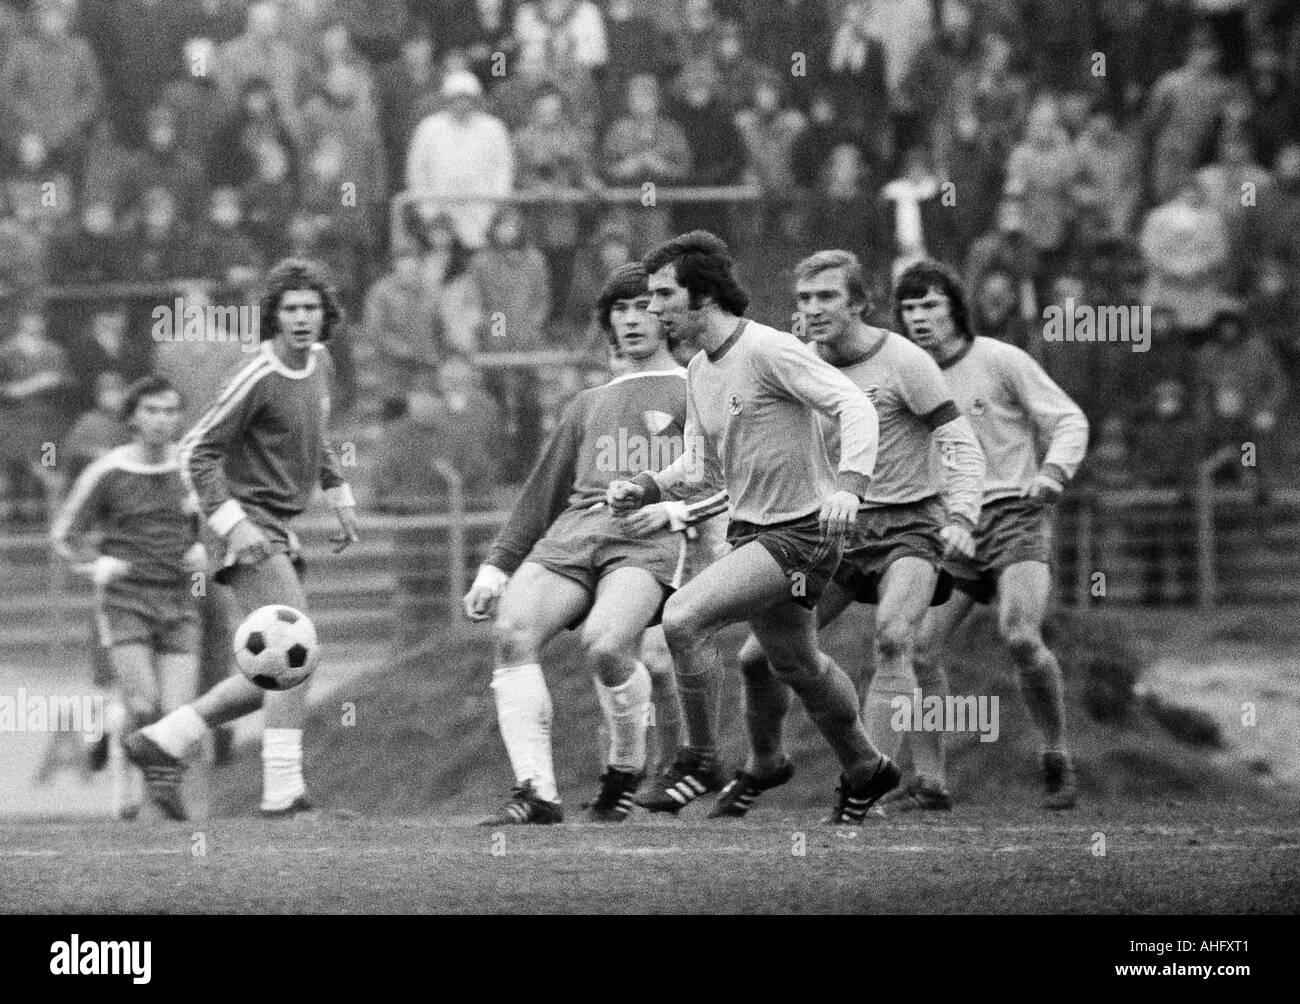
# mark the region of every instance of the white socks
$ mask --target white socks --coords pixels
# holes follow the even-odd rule
[[[533,663],[510,667],[499,667],[494,671],[492,681],[500,731],[518,784],[531,780],[539,798],[553,802],[559,801],[553,766],[551,738],[552,702],[540,665]]]
[[[208,726],[191,705],[187,704],[169,713],[159,721],[142,729],[142,733],[169,754],[179,759],[184,758],[189,749],[206,735]]]
[[[622,771],[637,772],[644,769],[646,762],[646,736],[652,684],[648,669],[639,661],[631,676],[622,684],[615,687],[606,687],[599,679],[595,681],[598,698],[608,726],[610,741],[607,761],[609,766]]]
[[[276,811],[286,809],[300,796],[305,794],[305,784],[302,773],[302,730],[287,728],[266,728],[263,732],[263,797],[261,808],[267,811]]]

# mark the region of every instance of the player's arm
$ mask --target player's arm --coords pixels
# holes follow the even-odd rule
[[[130,564],[118,558],[98,553],[82,539],[104,515],[108,501],[105,489],[105,475],[109,469],[106,465],[94,463],[82,471],[51,526],[50,541],[56,553],[71,565],[75,572],[88,576],[98,586],[102,586],[130,572]]]
[[[331,538],[334,553],[339,553],[359,539],[355,497],[349,484],[344,477],[338,458],[326,434],[321,430],[321,458],[319,481],[324,493],[340,524],[340,534]]]
[[[1012,391],[1021,407],[1030,418],[1043,441],[1048,443],[1043,462],[1034,480],[1024,493],[1028,497],[1056,501],[1086,456],[1090,424],[1081,409],[1028,354],[1014,348],[1007,356],[1010,366],[1008,376]]]
[[[835,492],[825,501],[819,518],[825,532],[843,534],[856,523],[858,507],[874,473],[879,437],[878,417],[874,406],[865,393],[850,379],[794,338],[779,341],[772,351],[756,355],[765,378],[787,395],[838,421],[840,450]]]
[[[570,402],[525,482],[522,492],[507,520],[493,541],[486,560],[479,568],[475,581],[463,600],[466,616],[473,620],[483,620],[490,616],[496,601],[508,580],[566,505],[575,481],[585,408],[584,398],[580,397]]]

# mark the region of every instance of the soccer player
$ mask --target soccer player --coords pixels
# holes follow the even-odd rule
[[[661,245],[647,258],[652,310],[669,336],[701,348],[688,365],[687,453],[666,470],[612,483],[607,496],[617,512],[628,512],[692,485],[701,472],[707,484],[725,487],[731,517],[726,537],[732,548],[669,599],[663,614],[664,632],[675,663],[687,743],[639,803],[657,811],[676,811],[700,795],[723,787],[714,726],[721,669],[709,647],[711,637],[726,624],[747,620],[777,676],[793,689],[843,765],[833,823],[859,823],[874,802],[900,782],[899,769],[872,746],[859,719],[857,693],[844,671],[818,650],[814,608],[839,562],[841,539],[854,522],[874,469],[878,431],[872,402],[848,379],[791,336],[742,317],[750,297],[732,275],[732,259],[724,242],[708,232],[694,231]],[[841,448],[838,473],[831,467],[818,419],[819,411],[838,420]],[[716,505],[707,497],[691,505],[691,516]]]
[[[199,538],[198,510],[179,470],[177,442],[182,401],[179,394],[165,378],[151,374],[126,389],[120,415],[133,433],[133,441],[106,453],[83,469],[51,527],[52,547],[95,584],[95,632],[109,659],[129,733],[194,698],[197,682],[198,615],[191,589],[191,574],[205,569],[206,556]],[[115,777],[115,812],[130,819],[139,811],[129,783]],[[89,550],[81,538],[91,530],[102,531],[97,549]]]
[[[939,262],[921,261],[902,272],[894,287],[894,314],[901,331],[937,360],[959,409],[968,416],[984,450],[987,468],[974,559],[957,557],[949,564],[956,588],[950,601],[930,612],[922,626],[914,665],[922,692],[947,697],[947,679],[939,657],[952,633],[976,603],[998,601],[998,628],[1018,673],[1021,693],[1043,740],[1042,763],[1046,788],[1045,809],[1067,809],[1077,802],[1077,780],[1067,748],[1063,680],[1058,660],[1043,641],[1041,630],[1051,588],[1050,559],[1055,503],[1086,454],[1089,429],[1084,414],[1028,354],[1012,345],[971,333],[967,304],[957,275]],[[910,736],[917,776],[907,787],[915,807],[929,810],[947,807],[941,732],[920,732]]]
[[[633,795],[644,777],[651,677],[638,657],[643,633],[658,617],[667,596],[681,583],[686,556],[684,536],[662,522],[637,534],[605,506],[605,492],[612,480],[664,465],[682,455],[686,410],[686,379],[649,313],[645,269],[633,262],[612,272],[598,301],[598,322],[616,342],[629,370],[602,386],[581,392],[566,409],[464,601],[467,617],[483,621],[495,610],[496,667],[492,682],[500,728],[516,781],[510,800],[485,825],[546,824],[563,821],[563,808],[555,780],[551,744],[551,699],[540,665],[540,652],[559,631],[581,624],[581,640],[610,735],[607,763],[590,817],[595,821],[620,822],[630,813]]]
[[[325,344],[344,317],[338,295],[316,264],[287,258],[268,272],[259,309],[262,344],[256,356],[229,381],[213,406],[180,442],[180,469],[194,489],[214,540],[214,580],[232,588],[240,618],[265,605],[282,604],[307,612],[306,598],[300,577],[305,569],[298,539],[289,522],[304,510],[318,481],[341,523],[341,533],[333,538],[336,553],[358,539],[354,499],[326,437],[332,364]],[[302,774],[302,733],[307,685],[280,692],[264,691],[241,675],[233,675],[156,723],[129,735],[123,746],[128,757],[144,770],[149,796],[173,819],[187,818],[177,787],[184,755],[209,729],[260,708],[264,709],[262,815],[291,816],[312,809]]]
[[[912,659],[917,633],[930,604],[944,602],[952,581],[940,569],[943,557],[975,555],[973,533],[979,513],[985,459],[969,423],[959,412],[935,360],[899,334],[868,325],[863,318],[870,306],[859,259],[849,251],[829,250],[816,253],[795,266],[798,325],[821,357],[850,378],[875,404],[880,430],[876,468],[835,575],[817,606],[819,627],[831,623],[854,601],[877,606],[873,647],[875,671],[865,698],[863,717],[868,736],[886,755],[896,755],[902,737],[891,727],[898,697],[912,702],[915,685]],[[740,650],[752,752],[750,761],[725,789],[709,815],[716,817],[743,817],[759,794],[788,780],[794,769],[781,747],[781,725],[790,702],[789,688],[774,676],[757,640],[751,635]]]

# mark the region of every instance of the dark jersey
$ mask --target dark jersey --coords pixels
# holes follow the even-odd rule
[[[493,543],[487,563],[512,574],[559,515],[568,510],[588,508],[604,501],[606,489],[614,480],[627,480],[644,471],[659,471],[683,454],[686,410],[686,370],[678,367],[672,370],[624,374],[599,387],[581,392],[569,403],[526,482],[523,494]]]
[[[284,366],[268,340],[255,357],[230,380],[211,409],[180,442],[181,469],[193,487],[203,513],[215,531],[223,535],[244,516],[240,502],[256,506],[283,520],[299,514],[306,508],[316,483],[326,490],[345,487],[338,461],[326,438],[332,363],[324,346],[314,345],[301,371]]]
[[[162,464],[150,465],[135,459],[135,447],[125,446],[113,450],[91,463],[78,477],[50,532],[56,547],[66,554],[72,553],[74,537],[95,528],[103,534],[98,552],[128,562],[132,568],[123,581],[175,584],[188,578],[181,561],[198,538],[199,520],[196,502],[183,482],[175,452]]]

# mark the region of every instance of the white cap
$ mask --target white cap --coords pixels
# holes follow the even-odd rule
[[[465,70],[459,70],[448,73],[442,83],[442,96],[448,98],[466,95],[471,96],[481,96],[483,92],[482,85],[474,74]]]

